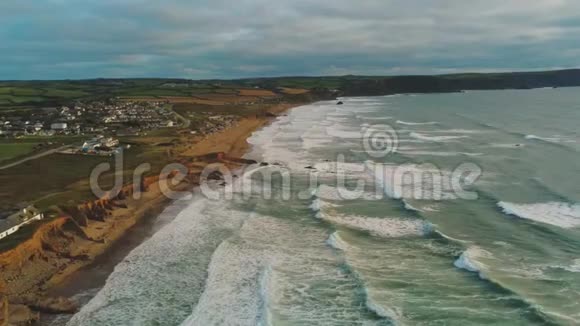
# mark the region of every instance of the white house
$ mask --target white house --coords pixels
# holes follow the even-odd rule
[[[6,219],[0,223],[0,240],[18,231],[22,227],[35,221],[39,221],[45,218],[44,217],[43,213],[42,213],[32,206],[30,206],[23,209],[19,212],[10,216]]]
[[[51,125],[51,129],[54,130],[66,130],[68,126],[68,124],[63,122],[58,122],[56,123],[52,123]]]
[[[42,130],[43,126],[44,127],[43,123],[37,122],[39,123],[35,123],[34,126],[35,131],[39,131]]]

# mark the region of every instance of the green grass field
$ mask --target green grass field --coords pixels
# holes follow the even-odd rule
[[[33,147],[38,143],[30,142],[24,142],[22,143],[0,143],[0,163],[7,160],[30,153],[33,149]]]
[[[66,98],[76,98],[85,96],[89,94],[89,93],[80,90],[60,89],[49,88],[45,88],[44,91],[43,96],[53,97]]]

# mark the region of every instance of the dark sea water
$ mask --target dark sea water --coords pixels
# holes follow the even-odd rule
[[[576,88],[509,91],[482,91],[466,93],[356,98],[343,98],[345,105],[323,102],[297,108],[251,137],[252,151],[246,156],[277,165],[255,166],[217,193],[222,199],[209,199],[197,193],[166,225],[119,264],[99,293],[69,322],[73,325],[580,325],[580,90]]]

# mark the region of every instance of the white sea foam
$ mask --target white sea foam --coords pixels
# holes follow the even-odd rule
[[[450,183],[451,175],[451,171],[442,170],[432,164],[409,164],[399,165],[379,164],[367,162],[369,166],[367,171],[374,176],[375,182],[380,189],[388,196],[395,199],[409,198],[417,200],[449,200],[458,198],[458,193],[456,193]]]
[[[440,211],[439,206],[440,205],[434,204],[433,205],[429,205],[425,206],[422,207],[422,210],[426,212],[438,212]]]
[[[424,156],[443,156],[447,157],[458,156],[471,156],[469,157],[485,155],[483,153],[479,153],[457,152],[447,152],[425,151],[399,151],[401,150],[397,151],[397,152],[403,155]]]
[[[338,205],[330,203],[319,198],[314,197],[316,198],[314,199],[309,207],[312,211],[317,212],[321,211],[321,210],[330,208],[335,207]]]
[[[465,129],[445,129],[441,130],[434,130],[426,131],[424,132],[437,133],[442,133],[461,134],[476,134],[485,133],[489,132],[485,130]],[[421,132],[423,131],[419,131],[417,132]]]
[[[550,137],[544,137],[533,135],[527,135],[526,134],[525,139],[532,140],[539,140],[547,142],[558,143],[566,143],[575,142],[574,140],[557,135]]]
[[[343,122],[347,122],[351,120],[352,119],[347,116],[342,115],[338,116],[330,116],[325,119],[328,121],[340,123]]]
[[[303,136],[301,137],[302,141],[302,147],[307,150],[323,147],[327,146],[332,143],[332,139],[325,137],[307,137]]]
[[[430,223],[417,219],[408,219],[387,217],[382,218],[348,215],[344,215],[322,212],[318,213],[317,217],[331,223],[357,230],[368,232],[373,235],[386,238],[395,238],[415,236],[423,236],[431,232],[434,229]]]
[[[362,138],[362,134],[360,130],[346,129],[345,128],[340,126],[336,124],[334,125],[326,128],[326,132],[329,136],[346,139],[358,139]]]
[[[420,125],[435,125],[439,123],[434,121],[426,122],[408,122],[400,120],[397,120],[396,123],[402,125],[407,125],[411,126]]]
[[[330,235],[327,241],[328,245],[335,249],[344,251],[348,250],[348,245],[340,236],[338,232],[338,230]]]
[[[248,316],[257,316],[257,325],[265,325],[271,314],[275,325],[278,314],[289,317],[292,324],[312,324],[318,321],[341,320],[348,324],[355,324],[360,321],[360,313],[365,309],[352,304],[355,294],[344,289],[343,285],[354,286],[355,281],[344,274],[336,266],[343,260],[320,241],[328,239],[327,231],[302,225],[290,220],[258,215],[247,220],[241,230],[230,243],[240,249],[237,253],[244,257],[232,259],[242,264],[225,265],[231,275],[253,275],[239,270],[247,267],[257,272],[247,281],[247,277],[237,277],[234,281],[238,284],[234,287],[221,286],[226,289],[252,289],[261,303],[256,314],[256,304],[246,304],[242,297],[241,302],[233,302],[232,307],[237,310],[241,307],[248,312]],[[263,268],[255,270],[254,257],[261,257]],[[223,305],[227,305],[232,300],[241,299],[235,295],[231,297],[222,297]],[[337,284],[335,287],[317,288],[321,281]],[[229,291],[216,292],[212,293],[224,296],[228,295]],[[247,255],[250,262],[249,267],[242,263]],[[320,295],[328,295],[323,303],[319,300]],[[296,241],[296,235],[300,235],[300,241]],[[235,321],[232,325],[239,325]],[[251,298],[250,303],[255,302]],[[212,311],[202,313],[214,313]]]
[[[204,291],[191,316],[181,326],[208,325],[255,325],[262,321],[267,320],[263,315],[267,303],[263,301],[265,297],[261,292],[264,288],[255,288],[263,286],[263,272],[269,265],[269,257],[262,252],[239,244],[226,241],[221,244],[212,257]]]
[[[463,240],[452,237],[442,232],[437,230],[438,231],[434,231],[442,237],[446,239],[451,241],[452,242],[461,243],[466,244],[471,242],[469,241]]]
[[[397,325],[402,319],[402,312],[398,309],[393,309],[381,305],[374,300],[373,299],[370,292],[368,288],[365,287],[365,298],[366,296],[365,304],[368,309],[376,314],[380,317],[386,318],[391,321]]]
[[[487,266],[485,264],[478,260],[484,257],[490,257],[491,254],[484,250],[476,246],[472,246],[462,253],[458,259],[454,262],[454,266],[458,268],[466,270],[470,272],[478,273],[479,277],[482,279],[486,279],[484,272]]]
[[[460,139],[464,138],[468,138],[470,137],[465,135],[457,136],[448,136],[450,135],[444,136],[430,136],[425,134],[414,132],[410,132],[410,136],[416,139],[428,141],[439,142],[444,142],[452,140]]]
[[[314,165],[315,169],[323,172],[332,173],[342,173],[346,175],[362,175],[360,176],[366,175],[366,167],[364,163],[337,162],[321,162]]]
[[[175,219],[130,253],[115,269],[97,295],[72,318],[68,325],[137,324],[151,324],[158,323],[179,324],[185,317],[183,307],[194,303],[201,293],[211,255],[227,233],[240,228],[248,214],[226,208],[223,203],[217,204],[205,199],[200,199],[195,201],[181,212]],[[176,285],[188,291],[175,291]]]
[[[551,266],[549,267],[556,268],[563,269],[563,270],[574,273],[580,273],[580,258],[572,261],[570,264],[564,265]]]
[[[502,209],[504,213],[522,218],[553,225],[563,228],[571,228],[580,227],[580,204],[572,204],[560,202],[535,203],[529,204],[519,204],[507,202],[499,202],[498,206]]]
[[[313,195],[319,198],[326,200],[340,201],[347,200],[367,200],[371,201],[378,200],[382,199],[383,195],[380,193],[377,194],[364,191],[351,190],[345,189],[323,184],[321,184],[313,191]]]
[[[407,210],[412,211],[421,212],[421,210],[411,205],[407,200],[403,199],[404,208]]]
[[[371,117],[359,115],[357,115],[357,118],[362,120],[379,121],[390,120],[394,118],[390,116],[376,117]]]

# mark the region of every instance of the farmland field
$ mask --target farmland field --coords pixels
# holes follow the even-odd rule
[[[0,143],[0,162],[14,158],[19,156],[24,155],[32,151],[34,146],[38,144],[35,143]]]

